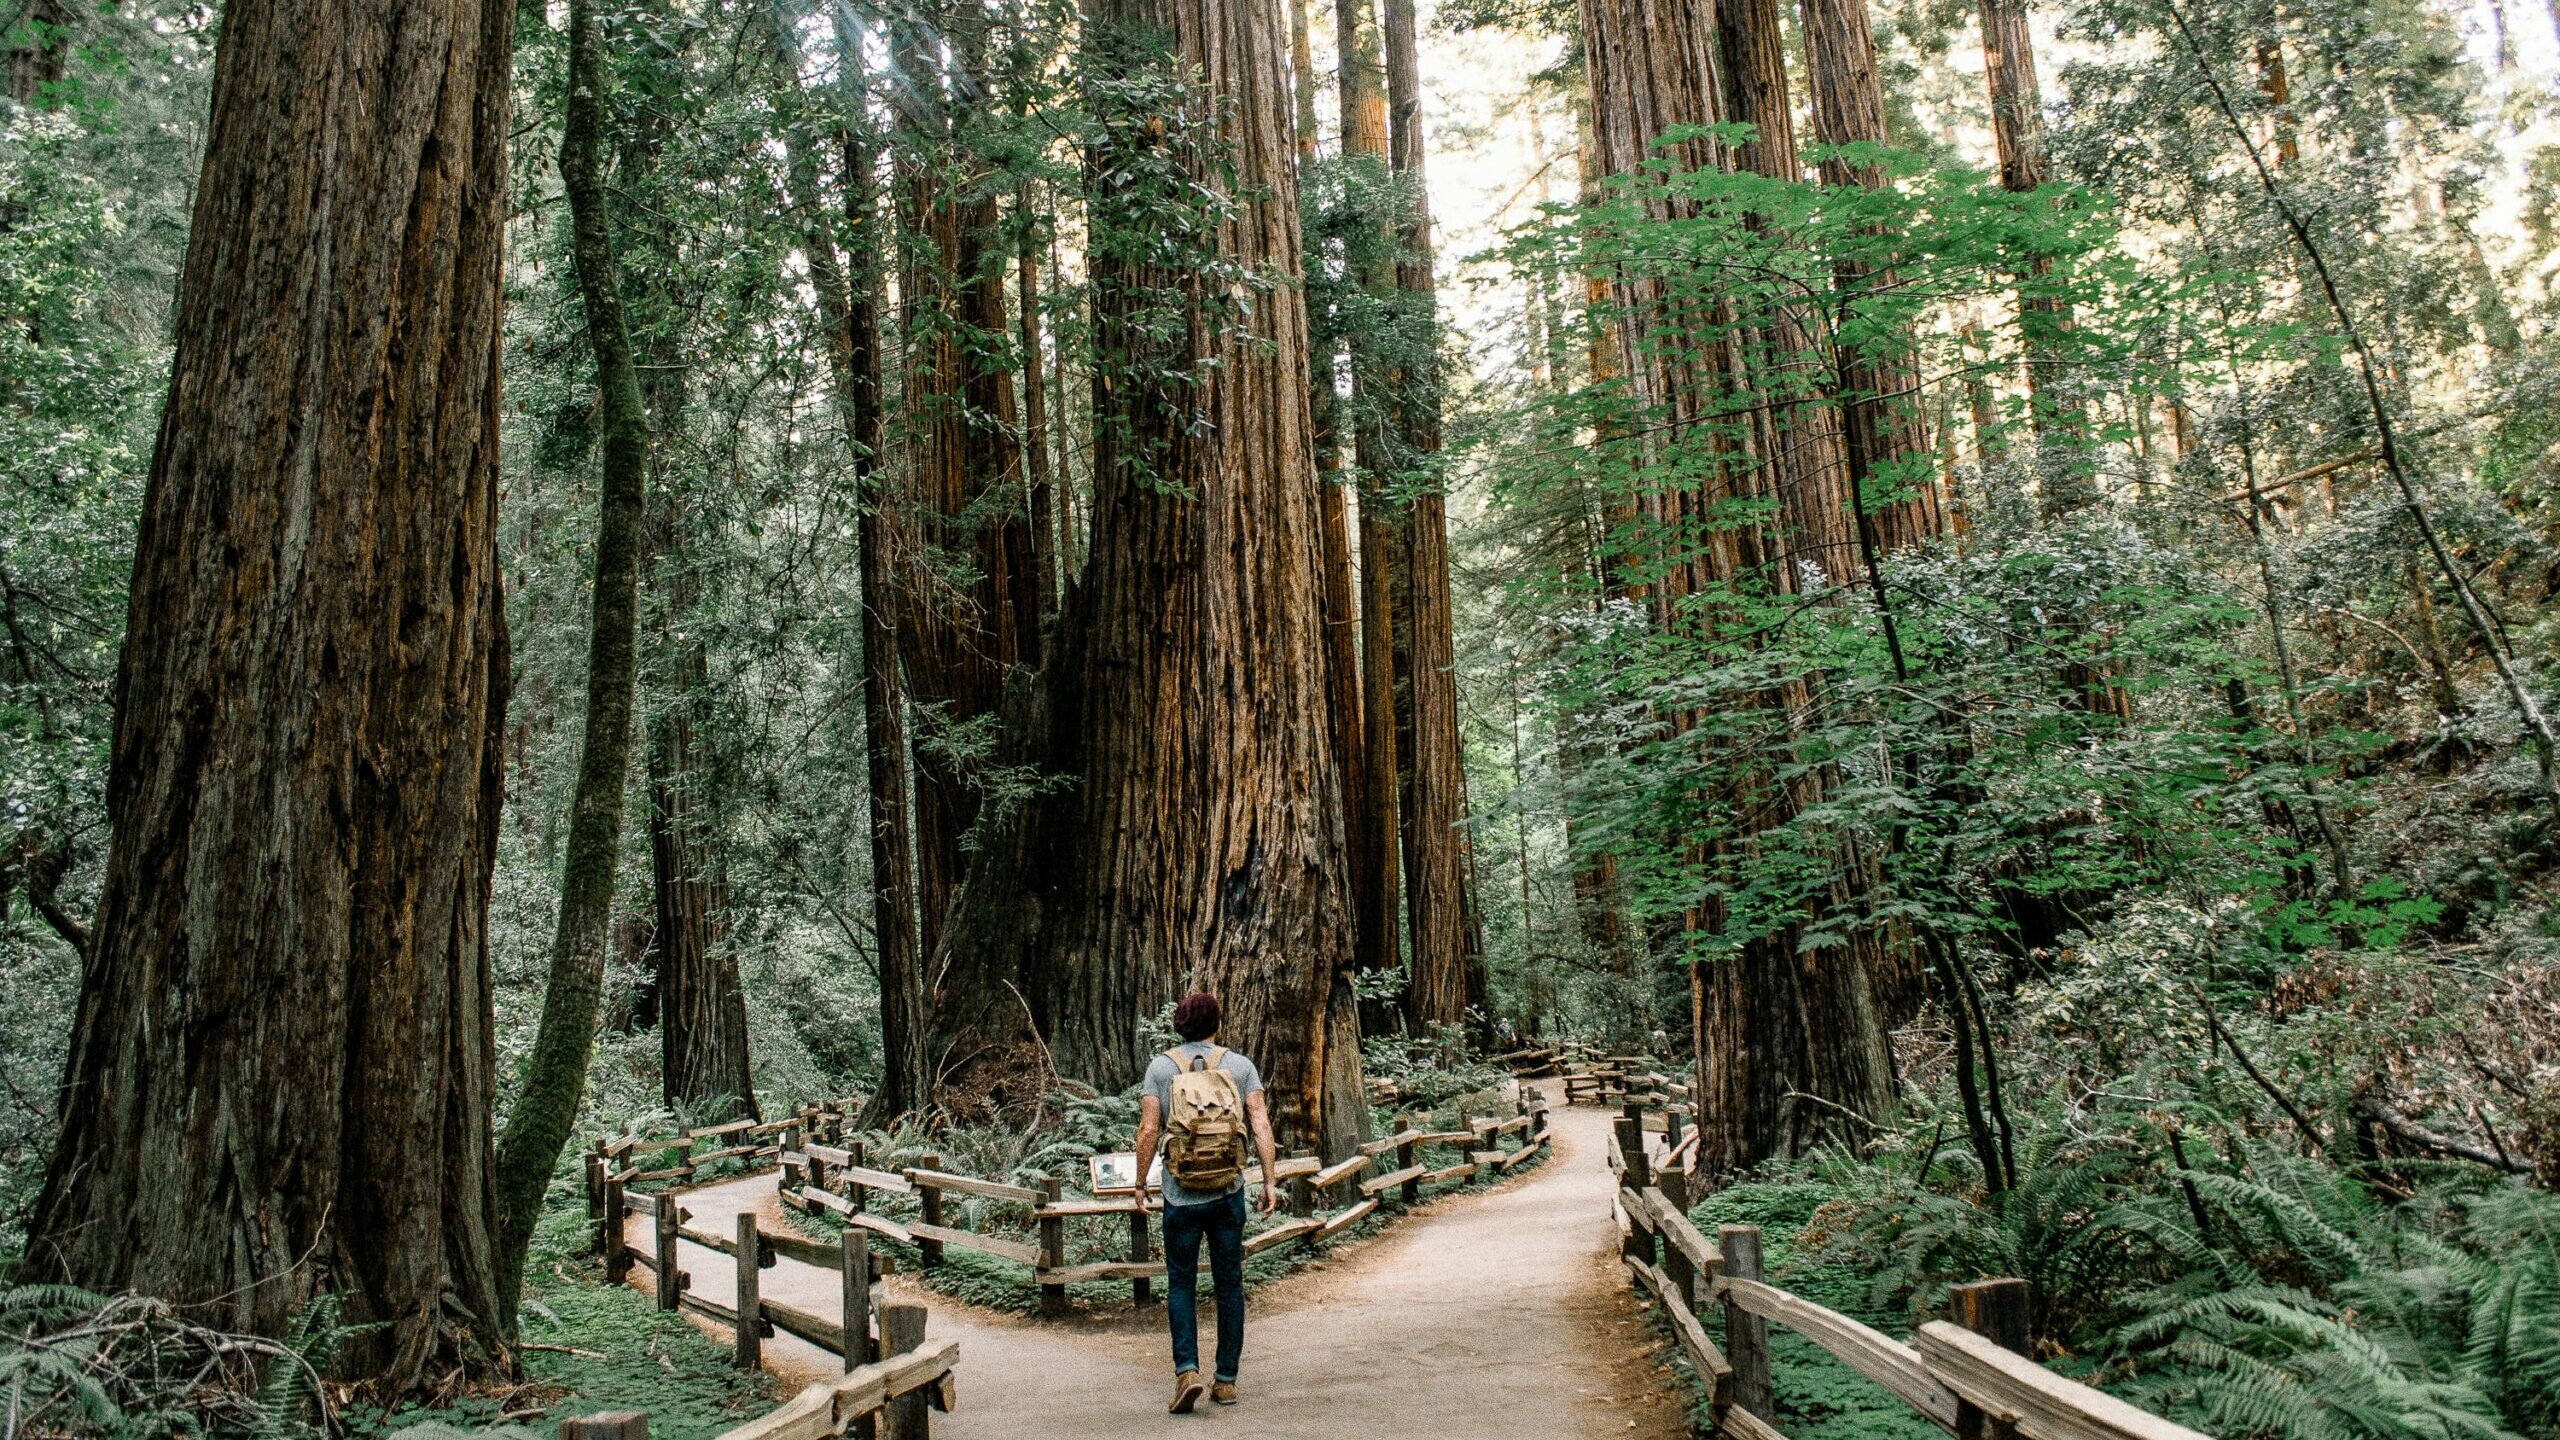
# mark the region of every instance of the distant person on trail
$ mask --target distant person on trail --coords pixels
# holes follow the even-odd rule
[[[1184,1043],[1156,1057],[1145,1075],[1136,1148],[1142,1205],[1146,1195],[1146,1175],[1160,1135],[1164,1138],[1163,1233],[1167,1279],[1166,1305],[1176,1376],[1170,1413],[1189,1414],[1206,1388],[1215,1404],[1234,1405],[1244,1330],[1243,1242],[1246,1219],[1246,1129],[1263,1168],[1259,1212],[1268,1216],[1277,1206],[1277,1151],[1261,1077],[1251,1059],[1214,1044],[1221,1017],[1219,1001],[1208,992],[1193,992],[1177,1003],[1172,1024]],[[1203,1239],[1209,1248],[1216,1307],[1217,1339],[1213,1388],[1201,1384],[1194,1288]]]

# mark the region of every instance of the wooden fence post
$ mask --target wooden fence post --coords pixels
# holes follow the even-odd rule
[[[1130,1262],[1143,1264],[1153,1258],[1149,1216],[1142,1207],[1130,1213],[1130,1228],[1131,1234],[1129,1256]],[[1145,1306],[1153,1301],[1152,1279],[1143,1275],[1132,1278],[1132,1297],[1134,1305]]]
[[[859,1214],[864,1210],[867,1200],[867,1190],[862,1184],[848,1181],[847,1196],[850,1201],[853,1213]],[[860,1166],[867,1166],[867,1153],[863,1143],[858,1141],[851,1144],[849,1148],[853,1164]]]
[[[598,1141],[585,1160],[584,1171],[587,1211],[590,1219],[600,1219],[602,1215],[604,1181],[606,1170],[606,1162],[602,1153],[602,1141]]]
[[[646,1412],[624,1410],[598,1412],[585,1416],[565,1418],[559,1423],[560,1440],[647,1440],[648,1432]]]
[[[1415,1164],[1417,1147],[1416,1142],[1406,1141],[1396,1146],[1397,1169],[1409,1169]],[[1399,1190],[1399,1204],[1408,1207],[1418,1202],[1420,1189],[1418,1178],[1405,1180]],[[1410,1131],[1413,1127],[1412,1116],[1398,1115],[1397,1126],[1399,1132]]]
[[[672,1194],[663,1193],[654,1197],[655,1211],[655,1293],[657,1308],[663,1311],[677,1311],[682,1287],[682,1273],[678,1266],[678,1233],[683,1213]]]
[[[919,1184],[917,1188],[922,1220],[928,1226],[940,1227],[943,1223],[943,1197],[940,1188]],[[918,1242],[922,1266],[929,1268],[937,1266],[942,1262],[944,1252],[943,1241],[919,1237]],[[942,1166],[941,1154],[928,1152],[918,1156],[918,1168],[938,1172]]]
[[[1694,1267],[1687,1253],[1678,1245],[1665,1243],[1660,1247],[1659,1264],[1684,1305],[1695,1312],[1697,1279]],[[1676,1169],[1668,1169],[1656,1179],[1656,1187],[1668,1202],[1685,1216],[1688,1208],[1686,1176]]]
[[[1053,1215],[1041,1217],[1038,1224],[1040,1263],[1042,1269],[1062,1268],[1065,1263],[1064,1218]],[[1043,1318],[1063,1317],[1069,1309],[1065,1284],[1042,1283],[1040,1287],[1039,1312]],[[1062,1197],[1062,1182],[1053,1176],[1039,1180],[1038,1187],[1044,1206],[1055,1206]]]
[[[759,1256],[762,1246],[754,1212],[745,1210],[735,1217],[735,1241],[737,1248],[733,1258],[736,1322],[734,1329],[734,1362],[740,1369],[760,1369],[761,1310]]]
[[[846,1226],[841,1235],[839,1263],[841,1279],[842,1326],[845,1339],[843,1359],[843,1370],[850,1372],[881,1357],[872,1341],[871,1264],[867,1234],[858,1227]]]
[[[2021,1355],[2031,1354],[2029,1286],[2022,1279],[1999,1278],[1953,1287],[1950,1295],[1953,1322]],[[1955,1440],[2014,1440],[2016,1427],[1960,1397],[1956,1408]]]
[[[1651,1185],[1649,1158],[1645,1150],[1640,1114],[1636,1116],[1621,1116],[1614,1124],[1621,1151],[1622,1167],[1620,1174],[1621,1206],[1631,1221],[1622,1242],[1622,1256],[1651,1265],[1656,1258],[1655,1236],[1639,1215],[1641,1193]]]
[[[607,1284],[621,1285],[627,1279],[629,1259],[625,1236],[626,1222],[626,1201],[622,1182],[608,1178],[605,1183],[603,1199],[603,1215],[599,1225],[598,1238]]]
[[[890,1358],[921,1346],[926,1337],[926,1307],[914,1304],[891,1304],[881,1307],[882,1359]],[[917,1391],[890,1402],[887,1412],[886,1440],[929,1440],[929,1423],[926,1392]]]
[[[1767,1323],[1729,1299],[1725,1305],[1726,1355],[1734,1370],[1732,1402],[1766,1419],[1773,1411]],[[1760,1229],[1749,1225],[1720,1225],[1717,1238],[1724,1274],[1731,1279],[1758,1281],[1763,1277]]]

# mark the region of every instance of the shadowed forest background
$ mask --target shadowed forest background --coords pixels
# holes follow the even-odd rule
[[[1883,1324],[1984,1273],[2028,1279],[2040,1358],[2214,1435],[2346,1440],[2560,1437],[2560,120],[2560,7],[2526,0],[1337,0],[560,0],[0,1],[0,1254],[20,1270],[0,1317],[22,1339],[133,1290],[288,1344],[370,1403],[486,1401],[489,1376],[649,1389],[681,1434],[752,1400],[714,1366],[557,1374],[519,1347],[684,1344],[567,1264],[583,1140],[655,1116],[701,1125],[851,1094],[882,1146],[933,1143],[996,1174],[1124,1145],[1171,1000],[1207,984],[1270,1079],[1285,1143],[1339,1156],[1376,1132],[1369,1080],[1444,1099],[1499,1083],[1487,1060],[1542,1039],[1648,1051],[1691,1074],[1709,1221],[1761,1223],[1793,1289]],[[1797,1440],[1924,1430],[1782,1348]],[[165,1428],[199,1399],[140,1380],[67,1429]],[[298,1400],[268,1396],[215,1425],[286,1424]]]

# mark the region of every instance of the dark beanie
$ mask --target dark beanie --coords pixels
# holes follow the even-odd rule
[[[1175,1007],[1173,1018],[1174,1029],[1186,1041],[1203,1041],[1216,1032],[1221,1021],[1221,1008],[1216,996],[1205,991],[1194,991],[1183,998]]]

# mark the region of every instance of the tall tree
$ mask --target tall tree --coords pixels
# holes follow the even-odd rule
[[[1327,707],[1341,782],[1342,808],[1351,858],[1350,877],[1355,941],[1336,974],[1328,1003],[1330,1052],[1356,1053],[1361,1031],[1359,1004],[1352,977],[1360,972],[1390,970],[1396,964],[1397,924],[1393,895],[1392,851],[1368,798],[1369,778],[1353,561],[1353,522],[1342,462],[1341,406],[1336,388],[1338,345],[1311,317],[1308,386],[1318,480]],[[1289,0],[1295,138],[1302,192],[1308,170],[1318,162],[1320,138],[1308,0]],[[1331,1072],[1335,1087],[1324,1096],[1326,1114],[1366,1114],[1367,1101],[1356,1086],[1340,1088],[1350,1069],[1336,1065]]]
[[[713,511],[704,503],[717,469],[689,439],[687,408],[702,354],[696,326],[722,271],[686,245],[694,228],[666,169],[670,151],[689,138],[697,91],[684,67],[701,27],[686,26],[675,45],[642,50],[640,82],[657,100],[621,129],[611,186],[629,214],[615,229],[631,338],[651,436],[645,515],[646,665],[653,681],[643,734],[644,826],[649,848],[652,922],[647,928],[648,1010],[660,1033],[662,1095],[668,1106],[698,1125],[755,1115],[745,994],[736,951],[730,944],[732,894],[719,821],[721,796],[736,776],[735,746],[713,717],[712,658],[705,624],[717,602],[705,593],[706,553],[700,537],[712,529]]]
[[[1390,161],[1401,192],[1395,273],[1405,340],[1389,406],[1395,432],[1391,446],[1405,494],[1394,508],[1388,569],[1393,592],[1398,748],[1411,962],[1406,1017],[1417,1031],[1460,1025],[1489,1003],[1480,919],[1477,912],[1455,673],[1454,620],[1445,489],[1436,468],[1442,430],[1434,258],[1427,185],[1417,29],[1414,0],[1383,0]]]
[[[2019,297],[2032,421],[2050,452],[2039,466],[2039,500],[2046,515],[2067,514],[2098,499],[2082,452],[2086,419],[2054,352],[2055,333],[2071,324],[2069,306],[2029,283]],[[2024,0],[1980,0],[1979,9],[1991,117],[2002,188],[2014,193],[2030,193],[2050,181],[2050,167],[2029,15]],[[2051,260],[2041,256],[2026,267],[2031,281],[2051,273]]]
[[[1007,976],[1017,995],[963,996],[946,1010],[945,1052],[972,1067],[1033,1067],[1022,1079],[1041,1084],[1044,1053],[1065,1073],[1112,1089],[1136,1079],[1148,1055],[1140,1022],[1192,983],[1216,989],[1227,1002],[1227,1036],[1262,1062],[1283,1134],[1339,1149],[1357,1121],[1325,1103],[1357,1077],[1358,1054],[1333,1047],[1329,1008],[1352,930],[1338,774],[1326,712],[1319,534],[1284,23],[1275,0],[1097,0],[1089,16],[1087,187],[1095,344],[1094,504],[1088,577],[1062,618],[1032,748],[1043,771],[1075,782],[1026,803],[975,865],[942,947],[952,974]],[[979,1094],[1001,1076],[965,1070],[956,1079]]]
[[[1944,520],[1926,465],[1929,446],[1919,400],[1917,371],[1908,356],[1863,346],[1842,365],[1842,421],[1852,490],[1871,514],[1878,548],[1889,551],[1939,532]],[[1814,134],[1821,143],[1835,147],[1887,143],[1883,91],[1867,0],[1800,0]],[[1889,183],[1883,167],[1873,161],[1834,153],[1819,166],[1824,184],[1875,189]],[[1843,263],[1839,285],[1845,291],[1893,284],[1892,276],[1864,274],[1854,263]]]
[[[745,993],[730,936],[730,888],[717,846],[710,799],[720,777],[694,711],[708,701],[708,660],[698,639],[673,633],[668,624],[657,639],[671,672],[664,677],[670,694],[648,721],[646,772],[654,923],[651,938],[664,1099],[700,1125],[759,1113],[752,1083]],[[680,615],[690,587],[672,586],[666,606]]]
[[[895,624],[898,596],[891,551],[897,513],[879,475],[885,441],[879,266],[878,146],[868,121],[861,34],[841,6],[831,15],[837,82],[821,106],[804,89],[804,58],[797,28],[806,15],[777,4],[767,9],[780,72],[777,91],[793,210],[801,217],[803,245],[827,350],[833,402],[843,427],[858,491],[855,540],[861,600],[861,675],[874,950],[879,973],[883,1070],[877,1105],[884,1116],[919,1112],[931,1102],[931,1074],[926,1060],[930,1014],[919,935],[911,845],[908,741]],[[826,203],[819,157],[823,142],[831,142],[840,167],[841,206]]]
[[[1775,507],[1771,471],[1750,448],[1755,435],[1718,422],[1755,407],[1744,354],[1727,340],[1695,338],[1690,297],[1676,294],[1657,277],[1630,274],[1615,286],[1609,305],[1636,414],[1618,446],[1632,482],[1631,509],[1614,528],[1631,553],[1613,563],[1629,598],[1643,601],[1661,630],[1718,644],[1751,643],[1712,633],[1714,606],[1702,611],[1691,598],[1754,585],[1785,596],[1797,585],[1784,529],[1758,517]],[[1890,1057],[1867,963],[1832,949],[1802,949],[1785,927],[1746,938],[1690,968],[1703,1164],[1721,1174],[1795,1148],[1829,1119],[1795,1098],[1810,1093],[1821,1106],[1870,1118],[1890,1103]],[[1656,156],[1693,170],[1730,169],[1734,159],[1709,127],[1724,120],[1705,15],[1678,0],[1585,0],[1581,7],[1597,169],[1606,176],[1637,177]],[[1724,848],[1736,851],[1821,798],[1821,775],[1776,773],[1766,767],[1742,768],[1711,803],[1732,825]],[[1809,709],[1802,682],[1782,681],[1756,699],[1781,727]],[[1695,213],[1686,197],[1656,192],[1643,196],[1648,219],[1677,220]],[[1692,934],[1720,932],[1728,917],[1718,902],[1692,907],[1682,924]],[[1676,732],[1694,727],[1699,716],[1673,713],[1661,721]],[[1731,332],[1731,316],[1717,316],[1707,336]],[[1722,862],[1692,846],[1693,867]]]
[[[912,13],[889,26],[901,78],[890,90],[899,212],[904,380],[900,434],[904,448],[902,529],[917,550],[899,578],[907,593],[897,610],[911,702],[923,725],[915,740],[915,836],[923,946],[929,954],[966,867],[965,844],[981,809],[975,769],[1011,669],[1039,661],[1040,627],[1034,539],[1025,502],[1010,366],[1005,357],[1004,257],[997,204],[974,139],[986,83],[987,12],[971,3],[944,5],[939,27]]]
[[[1836,579],[1855,573],[1857,552],[1839,410],[1810,378],[1821,370],[1805,362],[1815,351],[1814,321],[1798,306],[1773,311],[1758,328],[1752,355],[1754,386],[1768,401],[1751,419],[1795,536],[1794,553]],[[1754,126],[1752,137],[1733,152],[1737,169],[1795,183],[1806,178],[1797,140],[1785,38],[1777,0],[1730,0],[1716,7],[1722,94],[1728,121]]]
[[[568,821],[559,908],[540,1022],[498,1152],[500,1282],[510,1320],[524,1259],[550,1177],[577,1119],[591,1058],[612,914],[631,750],[637,658],[637,605],[649,455],[646,405],[624,311],[602,156],[607,77],[593,0],[571,0],[568,12],[568,70],[559,166],[571,213],[571,252],[598,381],[600,508],[595,555],[584,733]]]
[[[219,39],[205,156],[177,298],[175,359],[148,481],[133,578],[108,794],[113,840],[62,1093],[64,1128],[30,1224],[29,1275],[171,1297],[213,1324],[275,1335],[317,1294],[340,1294],[350,1330],[337,1367],[396,1391],[449,1371],[504,1363],[491,1141],[495,1060],[486,915],[500,796],[508,661],[496,555],[499,317],[514,5],[506,0],[281,1],[231,8]]]
[[[1343,422],[1350,419],[1358,473],[1357,547],[1360,737],[1359,784],[1345,794],[1360,807],[1350,818],[1358,923],[1358,953],[1370,969],[1395,971],[1402,964],[1404,905],[1401,863],[1401,772],[1395,691],[1394,527],[1382,480],[1390,461],[1372,401],[1355,407],[1332,404],[1336,457]],[[1390,162],[1384,63],[1373,0],[1336,0],[1337,92],[1342,157],[1358,225],[1382,188]],[[1385,242],[1384,218],[1378,217],[1375,235],[1354,235],[1351,247],[1354,270],[1345,280],[1375,295],[1393,287],[1393,268],[1376,263]]]

